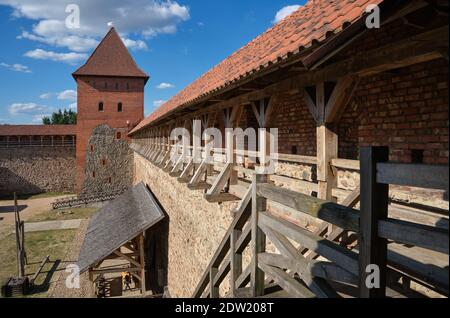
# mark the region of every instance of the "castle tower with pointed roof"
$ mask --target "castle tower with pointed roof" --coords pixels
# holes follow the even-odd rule
[[[94,128],[105,123],[116,130],[116,139],[127,139],[128,132],[144,118],[144,88],[149,76],[138,67],[115,29],[111,28],[87,61],[87,62],[72,74],[77,83],[78,98],[77,135],[76,159],[77,165],[77,189],[81,191],[86,173],[92,173],[85,170],[86,152],[92,150],[88,142]]]

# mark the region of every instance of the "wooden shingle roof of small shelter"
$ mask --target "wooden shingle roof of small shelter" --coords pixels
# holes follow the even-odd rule
[[[107,204],[102,208],[91,218],[82,248],[79,255],[78,264],[81,273],[85,271],[118,249],[123,245],[151,227],[156,224],[164,218],[164,214],[154,197],[142,182]]]
[[[147,126],[184,106],[194,104],[209,96],[213,96],[218,92],[257,73],[281,63],[289,57],[301,55],[304,51],[310,48],[316,43],[323,43],[332,35],[338,34],[350,25],[361,19],[366,14],[365,9],[369,4],[378,5],[384,0],[341,0],[337,1],[325,0],[310,0],[295,12],[260,35],[204,74],[164,104],[142,121],[129,134],[133,134]]]
[[[74,78],[81,76],[100,76],[123,77],[140,77],[148,80],[149,76],[138,67],[116,30],[112,27],[83,66],[82,66],[72,74]]]

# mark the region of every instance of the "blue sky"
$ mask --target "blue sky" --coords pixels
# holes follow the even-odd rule
[[[81,65],[107,30],[109,21],[114,23],[139,66],[151,76],[145,91],[145,115],[151,113],[154,109],[209,69],[257,36],[300,5],[304,4],[305,0],[231,0],[227,1],[209,0],[95,0],[0,0],[0,39],[2,44],[0,51],[0,123],[19,124],[41,124],[41,117],[59,108],[76,108],[76,85],[70,74]],[[80,28],[68,29],[65,23],[67,17],[72,11],[65,13],[68,4],[77,4],[80,10]]]

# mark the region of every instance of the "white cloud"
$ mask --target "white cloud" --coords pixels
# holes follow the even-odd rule
[[[65,91],[58,93],[57,99],[58,98],[59,100],[63,100],[76,101],[77,99],[77,92],[74,90],[65,90]]]
[[[48,60],[67,63],[73,65],[74,65],[88,58],[87,54],[71,52],[67,53],[59,53],[51,51],[47,51],[42,49],[34,49],[36,50],[29,51],[24,54],[24,56],[35,59],[44,60]]]
[[[49,99],[55,94],[51,93],[44,93],[40,95],[40,98],[43,99]]]
[[[148,49],[147,45],[144,41],[140,40],[134,40],[126,38],[122,38],[122,40],[127,48],[131,49],[132,50],[146,50]]]
[[[14,103],[9,106],[9,111],[11,115],[35,115],[43,112],[47,112],[51,109],[50,108],[46,106],[37,104],[35,103]]]
[[[69,109],[74,110],[72,111],[77,111],[77,103],[73,103],[69,105]]]
[[[35,21],[31,29],[23,31],[19,38],[35,41],[56,47],[64,47],[76,52],[85,52],[95,47],[99,40],[109,29],[108,23],[112,22],[132,49],[142,49],[147,46],[143,40],[160,34],[171,34],[176,32],[179,24],[190,19],[189,7],[179,4],[173,0],[77,0],[76,4],[80,7],[80,28],[76,29],[67,28],[65,22],[68,14],[64,12],[68,1],[54,0],[39,1],[33,0],[0,0],[0,4],[10,6],[13,10],[13,17],[26,18]],[[134,39],[129,38],[132,34]]]
[[[159,107],[165,103],[166,103],[166,100],[155,100],[153,103],[154,107]]]
[[[168,89],[173,88],[176,86],[170,83],[163,83],[165,82],[161,83],[156,87],[159,89]]]
[[[33,115],[32,122],[33,123],[42,123],[42,119],[45,117],[51,117],[51,114],[39,114],[37,115]]]
[[[14,64],[0,63],[0,66],[4,67],[10,70],[17,72],[27,73],[31,73],[31,71],[28,66],[27,66],[20,64]]]
[[[26,39],[40,42],[51,46],[60,47],[66,47],[71,50],[77,52],[85,52],[90,50],[94,48],[98,45],[99,41],[95,39],[91,38],[84,38],[79,36],[73,35],[69,35],[62,37],[50,37],[40,36],[24,31],[21,35],[16,38],[21,39]]]
[[[284,7],[276,13],[276,15],[273,21],[274,25],[275,24],[279,22],[300,8],[300,5],[289,5],[291,6],[286,6]]]
[[[51,92],[44,93],[39,96],[42,99],[49,99],[55,97],[59,100],[77,101],[77,91],[69,89],[70,90],[65,90],[61,92],[57,93]]]

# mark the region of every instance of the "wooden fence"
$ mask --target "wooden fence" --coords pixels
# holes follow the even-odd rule
[[[290,296],[297,297],[341,297],[330,283],[337,282],[357,287],[360,292],[354,296],[365,297],[386,297],[387,276],[402,275],[389,265],[390,257],[395,265],[395,255],[388,251],[388,241],[411,245],[443,253],[448,255],[449,231],[441,228],[388,218],[388,184],[403,185],[448,190],[448,166],[387,163],[388,148],[362,148],[361,153],[361,212],[351,208],[358,202],[357,195],[350,195],[345,202],[341,205],[277,187],[269,182],[269,175],[254,175],[251,189],[246,194],[239,207],[236,217],[195,290],[193,297],[219,297],[219,286],[231,271],[230,284],[231,296],[240,297],[244,296],[257,297],[265,295],[270,282],[274,282]],[[323,221],[323,226],[313,232],[278,217],[267,211],[267,201],[275,202]],[[341,236],[349,232],[358,233],[355,247],[351,249],[334,242]],[[441,285],[436,289],[448,296],[448,268],[447,270],[447,283],[440,277],[432,277],[428,271],[419,276],[431,276],[429,281],[438,281]],[[242,252],[247,246],[251,247],[251,264],[242,271]],[[278,249],[279,254],[266,252],[267,239]],[[375,285],[367,284],[368,277],[374,273],[377,280]],[[333,225],[331,233],[324,237],[330,224]],[[370,271],[374,264],[379,271],[374,272]]]
[[[244,158],[235,164],[226,163],[226,149],[211,149],[214,162],[206,162],[205,148],[199,149],[203,159],[201,163],[193,163],[193,146],[185,149],[164,144],[147,146],[134,143],[132,149],[192,189],[205,191],[205,199],[211,202],[240,201],[232,223],[194,291],[193,297],[220,297],[220,288],[226,277],[230,277],[230,297],[260,297],[275,285],[282,288],[285,296],[304,297],[336,297],[341,296],[335,288],[336,282],[360,290],[352,296],[369,297],[382,297],[386,295],[386,286],[392,289],[400,276],[404,281],[413,280],[448,296],[448,269],[422,263],[407,254],[398,252],[396,246],[388,247],[388,241],[412,245],[448,254],[448,226],[423,225],[425,217],[405,215],[391,208],[388,216],[389,184],[448,190],[448,166],[396,164],[387,162],[387,148],[361,148],[361,160],[331,159],[332,169],[361,171],[361,184],[352,191],[345,191],[346,197],[340,204],[313,197],[319,187],[316,183],[280,175],[259,175],[244,159],[252,153],[236,150],[233,155]],[[315,220],[318,226],[312,231],[286,220],[272,210],[285,211],[294,211]],[[317,157],[279,154],[278,159],[284,162],[299,163],[312,166],[317,165]],[[378,265],[379,288],[370,288],[366,281],[371,273],[367,265]],[[307,195],[275,186],[274,182],[288,184],[292,182],[301,183]],[[251,249],[251,263],[244,267],[243,251]],[[267,240],[276,247],[280,254],[268,253],[266,249]],[[353,209],[361,201],[361,211]],[[252,181],[250,186],[243,179]],[[334,192],[343,191],[335,187]]]
[[[86,206],[90,204],[108,201],[112,200],[116,198],[126,191],[126,187],[122,189],[120,189],[108,192],[98,192],[94,193],[84,194],[77,196],[66,198],[59,199],[55,200],[52,204],[52,209],[59,209],[81,207]]]

